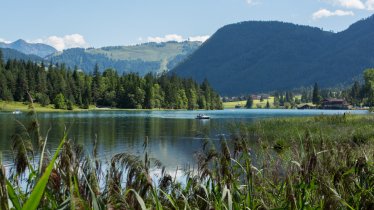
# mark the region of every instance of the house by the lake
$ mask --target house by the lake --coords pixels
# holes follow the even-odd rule
[[[349,104],[343,99],[330,98],[326,98],[322,100],[321,107],[323,109],[349,109]]]

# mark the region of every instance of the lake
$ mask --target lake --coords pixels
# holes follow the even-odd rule
[[[148,136],[149,142],[148,148],[152,157],[157,159],[170,168],[183,167],[194,163],[194,153],[202,148],[202,138],[208,137],[214,141],[219,140],[219,136],[228,136],[229,133],[226,128],[228,123],[245,122],[252,122],[260,119],[277,117],[310,116],[323,114],[327,115],[342,114],[348,112],[354,114],[367,114],[368,111],[320,110],[249,109],[229,109],[225,110],[205,111],[100,111],[75,112],[53,113],[38,113],[38,118],[40,123],[43,136],[51,129],[49,134],[47,147],[52,150],[56,148],[66,127],[68,129],[69,139],[79,144],[83,145],[85,151],[91,154],[93,142],[97,137],[99,155],[103,160],[108,159],[114,154],[122,152],[126,152],[142,156],[144,139]],[[11,162],[12,156],[10,151],[11,137],[18,125],[17,121],[25,123],[28,121],[28,116],[24,114],[15,115],[10,113],[0,112],[0,152],[2,153],[3,161],[8,166]],[[211,116],[211,120],[196,120],[195,118],[198,113],[203,113]]]

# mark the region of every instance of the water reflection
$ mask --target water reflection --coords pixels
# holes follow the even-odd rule
[[[148,148],[152,157],[159,160],[169,167],[183,166],[194,163],[193,153],[201,149],[202,143],[201,138],[209,137],[213,140],[217,140],[220,135],[227,136],[226,124],[230,122],[248,122],[258,119],[269,117],[312,115],[327,114],[341,114],[345,111],[297,110],[224,110],[222,111],[112,111],[68,113],[39,113],[38,118],[40,122],[42,134],[46,134],[47,130],[51,128],[47,145],[49,149],[56,149],[65,129],[67,129],[71,140],[78,144],[83,145],[84,150],[91,152],[94,140],[97,139],[99,155],[103,158],[108,158],[117,153],[126,152],[139,155],[143,155],[143,142],[147,136],[149,140]],[[13,115],[9,113],[0,113],[0,150],[3,155],[3,161],[7,162],[11,162],[10,142],[11,136],[15,131],[17,124],[17,120],[23,123],[28,123],[28,116],[24,114],[18,115]],[[196,120],[195,118],[198,113],[205,113],[211,116],[212,120]],[[366,114],[364,110],[355,114]]]

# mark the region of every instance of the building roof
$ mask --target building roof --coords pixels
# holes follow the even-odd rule
[[[344,99],[330,98],[326,98],[322,100],[324,101],[322,102],[341,102],[342,103],[346,101]]]

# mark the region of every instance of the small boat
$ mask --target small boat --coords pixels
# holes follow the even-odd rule
[[[203,114],[198,114],[196,117],[196,119],[210,119],[210,116]]]
[[[20,110],[16,110],[11,113],[13,114],[21,114],[21,111]]]

